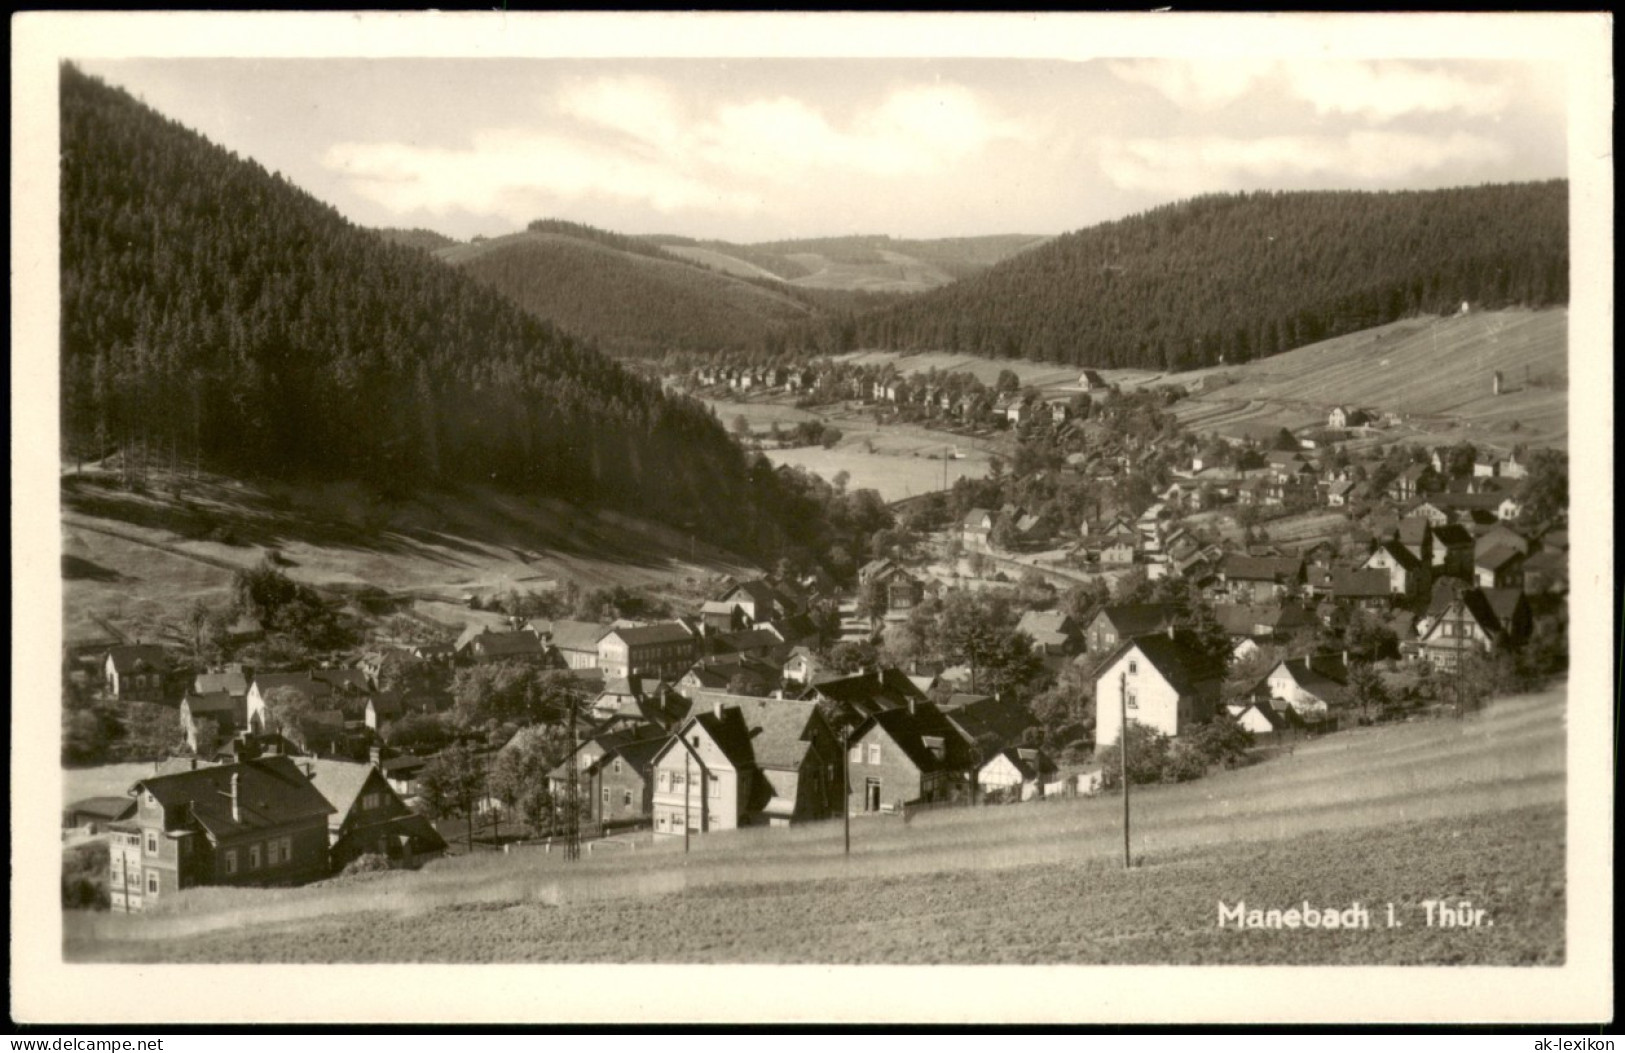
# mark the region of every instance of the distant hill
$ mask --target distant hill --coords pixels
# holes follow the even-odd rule
[[[420,249],[431,252],[458,244],[454,239],[434,231],[421,228],[377,228],[376,233],[391,243]]]
[[[881,292],[923,292],[977,274],[999,262],[1048,241],[1048,237],[1016,234],[927,240],[895,239],[882,235],[806,239],[746,244],[698,240],[666,235],[649,235],[644,238],[671,253],[741,277],[776,277],[789,284],[812,288],[863,290]]]
[[[467,275],[355,225],[293,185],[66,64],[61,68],[61,369],[63,454],[93,459],[118,450],[203,463],[239,475],[370,482],[390,493],[471,481],[693,527],[748,554],[773,551],[788,530],[806,532],[806,524],[790,521],[775,473],[755,471],[709,412],[696,402],[667,394],[558,328],[538,321]]]
[[[828,352],[854,349],[937,350],[1110,368],[1184,369],[1245,361],[1414,315],[1452,311],[1468,300],[1475,308],[1544,307],[1568,302],[1567,182],[1553,181],[1420,192],[1254,193],[1203,197],[1065,235],[998,263],[983,273],[869,313],[812,341]]]
[[[807,297],[707,269],[667,255],[652,245],[627,238],[638,250],[629,250],[600,237],[543,229],[442,248],[437,255],[537,317],[591,337],[606,350],[643,355],[671,350],[707,351],[752,349],[761,346],[771,332],[822,314]]]

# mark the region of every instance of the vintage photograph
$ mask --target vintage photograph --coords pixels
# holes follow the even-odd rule
[[[14,736],[13,837],[38,849],[12,910],[49,930],[22,950],[58,975],[103,978],[56,991],[45,1014],[84,1019],[127,969],[188,965],[415,965],[394,999],[447,966],[676,967],[698,993],[715,966],[848,966],[809,1005],[875,966],[909,966],[901,1004],[1024,1019],[1164,1019],[1118,999],[930,1001],[985,974],[1031,977],[1029,996],[1099,982],[1144,995],[1142,965],[1225,983],[1165,1019],[1336,1019],[1382,993],[1442,985],[1431,1010],[1447,1020],[1611,1016],[1611,742],[1612,260],[1607,118],[1607,23],[1592,16],[1297,18],[1291,46],[1247,18],[1134,19],[859,16],[133,16],[65,18],[15,73],[34,93],[14,139],[44,161],[19,179],[46,244],[12,249],[43,298],[33,344],[14,340],[14,413],[40,414],[12,510],[39,587],[12,650],[32,711]],[[685,1019],[773,1017],[749,974],[726,995],[666,1012]],[[1290,973],[1292,998],[1257,1001],[1256,966],[1344,967]],[[1363,49],[1382,35],[1439,40],[1436,51]],[[967,46],[924,46],[911,27],[959,30]],[[420,1012],[472,984],[425,982]],[[663,1015],[655,994],[611,1021]],[[1471,967],[1500,967],[1496,1000]]]

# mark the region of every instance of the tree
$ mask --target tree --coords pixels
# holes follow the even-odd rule
[[[1391,699],[1385,683],[1375,668],[1367,662],[1355,662],[1350,665],[1348,675],[1348,693],[1351,703],[1359,707],[1365,723],[1373,722],[1390,703]]]
[[[1276,432],[1271,441],[1271,450],[1282,452],[1297,452],[1302,448],[1298,439],[1287,428],[1283,427]]]
[[[285,685],[272,690],[265,700],[265,730],[277,732],[301,749],[310,750],[317,748],[327,737],[318,725],[316,718],[317,711],[310,696],[296,687]]]
[[[473,845],[473,822],[479,803],[485,795],[487,773],[483,760],[464,745],[458,744],[442,751],[425,763],[419,778],[420,794],[432,818],[466,817],[467,821],[467,845],[471,852]]]
[[[826,449],[831,449],[841,441],[843,434],[837,427],[825,424],[822,429],[819,438],[819,443]]]
[[[889,607],[889,599],[887,586],[885,582],[872,577],[860,587],[856,605],[857,613],[874,620],[883,619]]]
[[[500,751],[491,772],[491,790],[493,795],[505,805],[516,810],[533,833],[540,833],[551,819],[553,804],[548,775],[558,764],[544,744],[535,737],[525,737],[516,744]]]
[[[1001,394],[1013,393],[1019,390],[1021,386],[1019,378],[1015,372],[1009,369],[1001,369],[997,376],[995,384],[995,391]]]
[[[735,417],[732,428],[735,435],[742,438],[748,436],[751,431],[751,426],[749,421],[744,414],[741,413]]]
[[[1476,447],[1470,442],[1464,441],[1446,448],[1442,461],[1446,476],[1452,478],[1472,476],[1478,453]]]
[[[445,685],[445,674],[441,668],[401,650],[391,650],[385,654],[380,663],[376,679],[379,691],[386,694],[408,696],[441,690]]]
[[[877,651],[873,645],[865,641],[843,641],[835,645],[829,652],[829,661],[837,671],[848,674],[857,672],[874,665],[877,658]]]
[[[61,761],[63,765],[77,767],[97,764],[105,762],[110,745],[123,733],[118,721],[112,713],[99,707],[79,709],[62,709],[62,742]]]
[[[182,622],[191,641],[193,658],[199,665],[208,666],[224,658],[223,646],[229,623],[228,613],[212,607],[200,598],[194,601],[188,608]]]
[[[1535,451],[1528,459],[1528,474],[1517,492],[1516,499],[1520,507],[1519,524],[1527,528],[1543,529],[1566,521],[1569,502],[1568,462],[1565,454],[1558,450],[1543,449]]]
[[[395,748],[423,753],[434,752],[452,741],[453,735],[441,719],[430,714],[408,713],[386,727],[384,738],[387,744]]]
[[[208,757],[213,756],[219,747],[221,739],[220,725],[214,718],[204,717],[196,720],[195,743],[194,754],[199,757]]]
[[[1188,742],[1203,759],[1206,764],[1219,764],[1225,767],[1234,767],[1244,762],[1247,753],[1254,745],[1254,735],[1221,707],[1210,720],[1198,726],[1188,737]]]
[[[1128,745],[1128,777],[1132,784],[1154,783],[1161,781],[1170,746],[1170,739],[1164,733],[1130,719],[1126,734]],[[1120,744],[1115,742],[1102,749],[1096,749],[1095,761],[1101,765],[1103,788],[1115,789],[1121,786],[1121,757]]]

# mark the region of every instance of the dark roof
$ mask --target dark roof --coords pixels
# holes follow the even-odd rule
[[[722,707],[719,714],[710,709],[699,710],[690,718],[699,725],[719,747],[729,762],[738,770],[750,767],[753,762],[749,729],[746,724],[741,710],[737,707]]]
[[[1300,578],[1303,572],[1303,561],[1296,557],[1255,557],[1232,553],[1226,555],[1221,566],[1221,572],[1227,580],[1286,582]]]
[[[1163,603],[1147,603],[1106,606],[1102,608],[1096,618],[1103,617],[1116,631],[1120,639],[1156,631],[1164,628],[1173,621],[1177,614],[1176,605]]]
[[[123,818],[135,810],[136,804],[130,797],[94,796],[73,802],[67,806],[66,811],[71,814],[89,814],[111,822]]]
[[[933,704],[921,702],[912,707],[889,710],[872,715],[852,733],[851,741],[858,741],[877,725],[901,748],[912,763],[922,772],[964,769],[969,762],[966,744],[953,724]],[[926,740],[940,740],[940,750],[933,750]]]
[[[364,671],[352,668],[312,669],[312,675],[317,679],[330,684],[336,689],[348,689],[360,692],[369,692],[371,688]]]
[[[921,700],[925,697],[907,676],[897,669],[887,668],[877,672],[864,672],[819,682],[809,687],[802,698],[821,696],[855,709],[860,717],[878,710],[905,706],[910,699]]]
[[[276,756],[140,780],[134,787],[152,794],[166,808],[166,817],[173,821],[182,814],[175,810],[188,805],[191,818],[214,840],[279,829],[287,825],[332,814],[336,810],[290,757]],[[234,818],[231,796],[233,776],[238,776],[238,816]]]
[[[1490,588],[1475,591],[1480,592],[1485,604],[1493,614],[1499,627],[1509,629],[1515,619],[1519,606],[1525,603],[1523,590],[1515,588]]]
[[[1195,645],[1195,637],[1187,631],[1179,630],[1172,636],[1165,632],[1153,633],[1135,637],[1118,646],[1098,668],[1104,670],[1132,648],[1138,648],[1155,669],[1181,694],[1192,692],[1203,682],[1223,679],[1224,667],[1221,661],[1200,651]]]
[[[1254,690],[1268,689],[1268,681],[1278,668],[1284,667],[1296,683],[1305,691],[1323,701],[1332,701],[1339,698],[1348,681],[1348,666],[1341,652],[1286,659],[1270,670]]]
[[[664,622],[651,625],[612,629],[605,634],[605,638],[611,635],[618,636],[627,646],[640,646],[666,643],[687,642],[694,639],[688,629],[678,622]]]
[[[1475,556],[1475,566],[1485,569],[1496,570],[1523,558],[1523,553],[1512,547],[1503,545],[1494,545]]]
[[[223,714],[230,716],[233,724],[246,717],[246,701],[223,690],[204,694],[190,693],[183,698],[183,702],[194,719],[205,716],[214,718]]]
[[[765,579],[755,579],[739,583],[731,588],[721,598],[725,600],[742,591],[758,607],[757,614],[759,618],[764,612],[759,608],[781,602],[781,594]]]
[[[1388,571],[1378,569],[1364,570],[1335,570],[1331,571],[1331,585],[1333,598],[1350,598],[1348,599],[1387,597],[1391,595],[1391,578]]]
[[[1013,699],[1003,700],[988,697],[954,696],[974,699],[943,711],[944,715],[968,742],[977,744],[985,753],[1015,745],[1027,729],[1037,723],[1027,708]]]
[[[103,662],[110,658],[115,670],[120,675],[147,669],[167,669],[169,664],[167,653],[161,646],[150,644],[126,644],[109,648]]]
[[[1379,544],[1375,551],[1384,551],[1390,555],[1401,568],[1410,571],[1415,571],[1421,568],[1420,560],[1404,545],[1396,541],[1386,541]]]
[[[981,521],[985,518],[991,519],[992,514],[989,510],[981,508],[974,508],[967,512],[962,522],[963,526],[981,529]]]
[[[1312,620],[1301,605],[1295,603],[1250,605],[1240,604],[1213,604],[1214,617],[1230,636],[1253,636],[1258,625],[1267,626],[1271,631],[1303,627],[1312,624]]]
[[[564,620],[552,622],[550,628],[552,645],[561,650],[586,651],[596,652],[598,643],[610,630],[610,626],[598,623]]]
[[[1433,537],[1439,543],[1446,546],[1463,545],[1472,545],[1474,541],[1472,534],[1466,527],[1460,524],[1453,523],[1433,528]]]
[[[1002,756],[1008,760],[1025,781],[1031,781],[1043,775],[1053,774],[1057,769],[1053,761],[1041,750],[1012,747],[999,752],[998,756]]]

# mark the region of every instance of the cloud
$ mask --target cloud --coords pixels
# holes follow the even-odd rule
[[[1245,138],[1210,136],[1101,140],[1100,171],[1119,189],[1183,197],[1211,191],[1269,186],[1282,188],[1334,181],[1340,185],[1393,183],[1444,169],[1500,164],[1509,160],[1512,152],[1497,140],[1462,132],[1441,136],[1365,129],[1341,135],[1304,135]]]
[[[1505,83],[1473,76],[1444,64],[1426,66],[1396,61],[1135,60],[1108,63],[1108,69],[1122,81],[1152,88],[1183,109],[1200,112],[1220,109],[1260,89],[1308,103],[1319,116],[1345,115],[1382,123],[1414,114],[1454,114],[1466,117],[1482,117],[1502,113],[1511,103],[1511,91]]]
[[[601,199],[640,203],[668,213],[687,210],[747,214],[787,187],[811,187],[838,177],[867,177],[898,180],[947,174],[966,159],[1003,140],[1035,141],[1036,127],[995,113],[973,92],[954,83],[902,86],[839,117],[798,97],[776,96],[715,103],[698,112],[660,79],[633,76],[570,80],[538,111],[535,127],[479,130],[465,149],[426,148],[404,143],[340,143],[325,152],[323,165],[341,174],[356,192],[393,212],[465,210],[521,222],[557,201]]]

